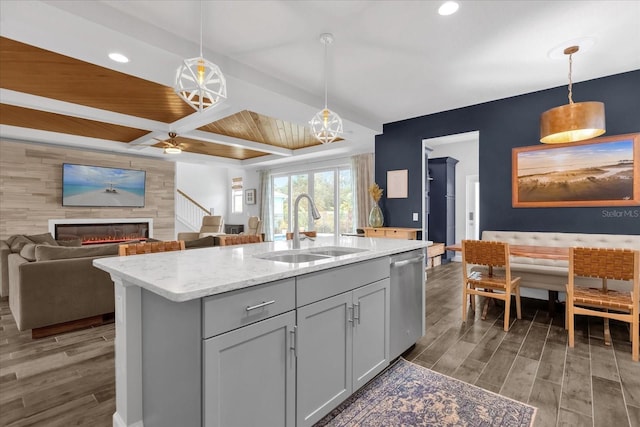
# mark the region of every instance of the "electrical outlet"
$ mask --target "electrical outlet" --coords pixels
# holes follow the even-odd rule
[[[413,213],[413,221],[418,221],[419,215],[418,213]]]

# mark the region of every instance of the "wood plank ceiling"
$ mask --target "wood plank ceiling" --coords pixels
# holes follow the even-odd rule
[[[177,96],[172,88],[156,83],[3,37],[0,37],[0,87],[4,89],[155,121],[168,124],[197,113]],[[2,103],[0,107],[0,124],[128,143],[147,135],[154,129],[140,129],[39,110],[35,107],[26,108]],[[295,150],[321,144],[311,136],[308,127],[244,110],[200,127],[199,130],[210,133],[213,140],[218,134],[277,147]],[[241,160],[264,156],[269,153],[256,150],[188,138],[188,131],[185,136],[176,138],[185,151],[198,154]],[[164,143],[157,143],[152,146],[163,149]]]

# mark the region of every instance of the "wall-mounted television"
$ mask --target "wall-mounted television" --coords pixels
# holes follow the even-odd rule
[[[145,188],[146,172],[142,170],[134,170],[64,163],[63,168],[63,174],[62,185],[63,189],[62,206],[101,207],[144,207],[145,197]]]

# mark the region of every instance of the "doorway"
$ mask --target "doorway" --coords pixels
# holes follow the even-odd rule
[[[479,196],[480,189],[479,176],[477,175],[470,175],[466,177],[466,202],[465,207],[466,229],[466,233],[465,237],[468,239],[472,239],[479,240],[480,236],[480,231],[479,227],[480,221]]]
[[[429,200],[429,158],[452,157],[459,160],[455,170],[455,239],[456,243],[464,239],[478,238],[481,231],[480,224],[480,202],[479,155],[479,130],[464,133],[422,140],[422,169],[423,175],[422,220],[423,240],[430,240],[428,234],[428,224],[431,207]],[[459,255],[453,260],[459,260]]]

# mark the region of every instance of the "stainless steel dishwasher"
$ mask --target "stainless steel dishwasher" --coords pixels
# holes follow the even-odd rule
[[[390,256],[390,360],[395,359],[414,344],[425,332],[425,249],[421,249]]]

